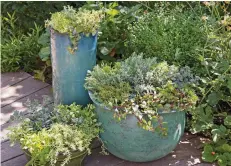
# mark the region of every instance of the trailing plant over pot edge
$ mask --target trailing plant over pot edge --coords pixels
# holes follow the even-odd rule
[[[77,46],[78,41],[81,39],[81,34],[87,36],[91,35],[95,36],[99,27],[100,23],[101,20],[104,16],[102,11],[98,11],[92,10],[90,11],[85,9],[79,8],[77,12],[74,8],[68,5],[69,6],[64,6],[64,9],[60,12],[53,13],[50,20],[47,20],[45,24],[46,27],[49,27],[59,32],[60,33],[64,33],[69,35],[71,42],[71,47],[67,49],[72,53],[74,53],[74,51],[78,49]]]
[[[95,117],[94,111],[94,106],[90,105],[84,108],[74,103],[69,106],[65,105],[60,105],[54,108],[53,105],[49,104],[51,102],[45,97],[43,103],[40,103],[37,101],[32,102],[28,101],[28,111],[25,113],[15,111],[11,119],[15,121],[18,120],[23,120],[21,124],[18,126],[10,128],[10,132],[8,136],[13,144],[16,142],[20,143],[21,147],[30,158],[30,160],[26,165],[34,165],[32,164],[45,165],[47,164],[52,165],[56,165],[58,162],[61,165],[65,165],[69,163],[74,158],[80,154],[80,163],[84,156],[91,153],[90,145],[91,145],[93,139],[97,137],[100,130],[99,126],[100,126]]]
[[[173,65],[169,65],[165,62],[158,63],[155,58],[148,58],[144,59],[142,55],[133,55],[123,62],[119,62],[112,66],[105,64],[98,65],[91,71],[89,71],[86,81],[85,87],[91,92],[94,99],[103,105],[114,111],[114,117],[119,120],[126,118],[126,115],[131,114],[135,115],[138,120],[138,125],[146,130],[159,132],[163,135],[167,135],[167,128],[164,124],[164,119],[158,114],[161,112],[165,112],[189,110],[194,107],[198,99],[193,88],[199,81],[199,77],[195,76],[191,73],[190,68],[186,66],[182,68],[177,67]],[[157,126],[153,127],[153,121],[159,122]]]

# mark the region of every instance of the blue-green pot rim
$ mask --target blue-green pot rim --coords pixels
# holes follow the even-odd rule
[[[48,27],[49,31],[52,33],[61,34],[59,35],[69,36],[68,32],[66,32],[62,33],[55,29],[51,27]],[[94,36],[91,32],[90,35],[91,36],[93,37],[98,36],[98,30]],[[78,33],[82,36],[80,37],[85,36],[86,38],[86,35],[82,32],[80,32]]]

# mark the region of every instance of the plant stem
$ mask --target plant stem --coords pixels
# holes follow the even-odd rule
[[[155,11],[147,5],[143,3],[138,1],[138,3],[153,11]]]

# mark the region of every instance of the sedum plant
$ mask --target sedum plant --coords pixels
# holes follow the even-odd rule
[[[57,12],[52,14],[51,19],[46,21],[46,26],[51,28],[61,33],[66,33],[69,35],[71,42],[71,47],[68,49],[73,53],[76,49],[77,51],[77,44],[81,37],[81,34],[87,36],[92,35],[96,35],[97,31],[99,28],[100,22],[101,20],[104,16],[102,11],[88,10],[79,8],[78,12],[70,6],[64,6],[64,8],[61,12]]]
[[[28,109],[26,113],[20,113],[16,111],[11,118],[13,120],[22,120],[19,126],[14,127],[10,128],[11,131],[8,135],[12,143],[19,142],[22,148],[27,153],[31,156],[31,160],[26,165],[55,165],[59,156],[64,156],[64,159],[62,163],[63,166],[67,164],[71,158],[74,151],[85,152],[89,154],[91,153],[90,147],[92,140],[98,136],[100,129],[100,125],[97,121],[94,112],[94,105],[89,105],[84,108],[74,103],[69,106],[64,105],[60,105],[55,107],[48,102],[52,101],[48,98],[46,96],[41,104],[37,101],[32,102],[28,101]]]
[[[192,74],[189,67],[180,68],[173,65],[169,65],[165,62],[158,63],[155,58],[143,58],[143,55],[133,55],[122,62],[118,62],[113,66],[102,64],[95,67],[93,71],[89,71],[86,81],[85,87],[91,92],[95,100],[96,100],[101,104],[115,111],[114,116],[119,120],[126,118],[126,114],[132,114],[136,116],[138,120],[138,125],[146,130],[153,131],[158,131],[164,135],[167,135],[167,128],[162,124],[164,123],[159,114],[161,112],[179,111],[188,110],[194,107],[198,99],[193,89],[193,85],[198,84],[199,78]],[[158,125],[154,128],[153,121],[157,121]]]

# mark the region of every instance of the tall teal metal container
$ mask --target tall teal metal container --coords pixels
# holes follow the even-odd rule
[[[91,101],[87,92],[84,87],[85,79],[88,70],[92,70],[96,63],[96,55],[97,35],[93,36],[86,37],[83,34],[81,38],[78,42],[78,48],[73,55],[68,51],[68,47],[70,47],[70,40],[68,34],[61,34],[52,29],[51,30],[51,42],[52,78],[53,89],[54,103],[57,104],[71,104],[75,102],[80,105],[88,105]]]
[[[90,92],[89,94],[94,103],[96,107],[96,112],[98,119],[98,121],[102,123],[102,127],[104,132],[100,133],[100,137],[104,143],[108,151],[114,155],[122,159],[135,162],[146,162],[155,160],[163,157],[169,154],[177,145],[180,139],[184,132],[185,124],[185,112],[175,112],[165,113],[159,114],[163,117],[164,121],[168,123],[168,135],[165,137],[161,136],[157,133],[148,131],[141,128],[137,126],[137,118],[133,115],[128,115],[125,120],[118,122],[113,117],[114,112],[104,107],[94,100],[94,98]]]

